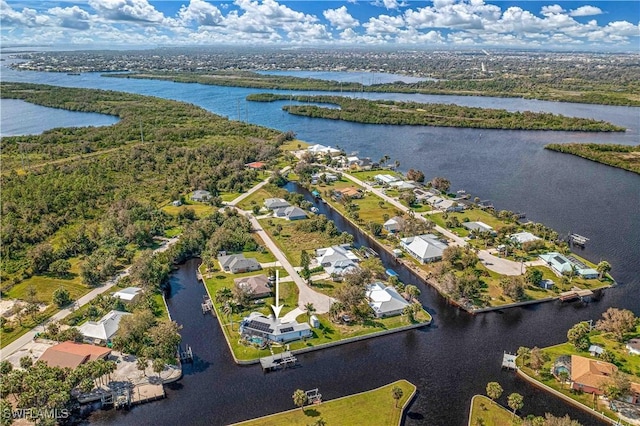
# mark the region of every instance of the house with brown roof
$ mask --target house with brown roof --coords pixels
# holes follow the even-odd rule
[[[266,275],[262,274],[258,275],[238,278],[234,280],[235,286],[242,289],[249,294],[251,298],[261,298],[266,297],[271,295],[271,289],[269,285],[269,281]]]
[[[571,355],[571,374],[572,388],[576,390],[599,395],[603,394],[602,388],[612,381],[611,376],[617,371],[617,367],[613,364],[576,355]]]
[[[355,199],[362,198],[363,196],[362,192],[359,190],[355,188],[351,187],[346,187],[348,188],[337,189],[333,191],[334,195],[337,199],[341,199],[346,196],[350,197],[351,199]]]
[[[103,347],[67,341],[51,347],[46,350],[38,360],[43,362],[52,367],[69,368],[74,369],[80,365],[90,361],[94,361],[100,359],[105,359],[111,354],[111,349]]]

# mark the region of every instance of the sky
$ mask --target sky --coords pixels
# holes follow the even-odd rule
[[[230,1],[192,0],[0,0],[0,42],[3,47],[14,45],[58,45],[103,48],[125,48],[194,45],[213,46],[217,45],[334,46],[413,46],[426,49],[496,47],[579,50],[587,49],[640,51],[640,1],[603,1],[443,0],[421,1],[404,0],[336,1],[234,0]]]

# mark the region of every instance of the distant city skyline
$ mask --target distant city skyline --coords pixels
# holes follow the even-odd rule
[[[640,1],[524,1],[444,0],[422,1],[390,0],[358,1],[298,1],[252,0],[218,1],[192,0],[0,0],[2,46],[27,45],[128,48],[181,45],[217,45],[221,44],[295,46],[414,46],[418,48],[453,48],[498,47],[560,49],[640,50]]]

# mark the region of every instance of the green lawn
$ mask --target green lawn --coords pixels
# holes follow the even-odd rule
[[[295,140],[288,141],[282,144],[279,148],[284,151],[294,151],[300,149],[306,148],[306,147],[310,146],[310,144],[297,139],[293,139]]]
[[[472,405],[470,414],[469,425],[498,426],[513,425],[517,425],[521,424],[521,419],[516,416],[514,417],[512,412],[482,395],[475,395],[472,400]]]
[[[488,225],[497,230],[507,225],[504,221],[481,209],[476,208],[458,212],[447,213],[448,217],[447,221],[456,216],[461,224],[466,217],[471,222],[475,222],[479,221]],[[443,217],[443,213],[436,213],[428,216],[436,223],[444,228],[446,220]]]
[[[164,236],[168,238],[172,238],[181,234],[182,232],[182,228],[179,226],[174,226],[176,227],[169,228],[165,230]]]
[[[196,216],[200,218],[212,214],[216,208],[210,205],[205,204],[201,203],[192,202],[188,202],[180,206],[174,206],[171,204],[167,204],[160,209],[173,216],[177,216],[179,212],[187,208],[191,209],[195,212]]]
[[[246,198],[241,201],[238,205],[239,208],[244,210],[251,211],[254,206],[264,207],[264,200],[268,198],[283,198],[287,191],[284,189],[278,188],[272,185],[266,185],[261,188],[250,195]]]
[[[398,177],[404,179],[404,177],[399,173],[391,170],[381,169],[376,170],[364,171],[349,171],[348,173],[352,175],[358,179],[363,180],[361,181],[373,180],[374,176],[381,174],[386,174]]]
[[[312,424],[321,418],[329,425],[354,426],[366,425],[373,426],[394,426],[399,424],[410,398],[416,390],[416,386],[405,380],[401,380],[382,387],[369,391],[325,402],[302,409],[295,409],[285,412],[240,423],[237,425],[250,426],[278,426],[282,425],[293,426],[304,426]],[[402,396],[397,403],[392,396],[392,390],[395,386],[402,389]],[[293,394],[296,389],[291,389],[289,393]]]

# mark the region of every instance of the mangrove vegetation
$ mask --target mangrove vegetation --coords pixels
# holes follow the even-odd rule
[[[640,174],[640,145],[600,144],[590,143],[586,144],[576,143],[570,143],[568,144],[549,144],[544,147],[553,151],[575,155],[586,159],[619,168]]]

